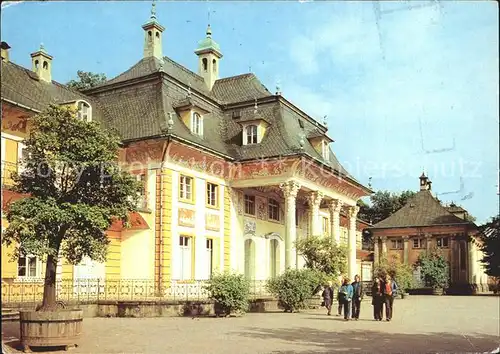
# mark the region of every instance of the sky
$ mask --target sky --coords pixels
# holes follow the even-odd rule
[[[466,208],[481,224],[499,212],[499,148],[498,5],[493,1],[393,1],[389,2],[283,1],[199,1],[158,1],[156,7],[158,20],[166,28],[163,38],[163,53],[193,71],[197,71],[197,58],[194,52],[198,41],[204,38],[208,22],[224,56],[220,64],[221,78],[253,71],[272,93],[279,84],[282,95],[320,122],[326,116],[330,136],[335,140],[331,146],[338,159],[356,179],[375,190],[418,190],[420,173],[424,170],[433,182],[433,192],[445,203],[454,202]],[[2,2],[1,40],[9,42],[11,60],[22,66],[31,67],[30,54],[39,48],[41,41],[53,58],[53,79],[63,83],[75,78],[77,70],[104,73],[111,78],[126,70],[140,60],[143,54],[143,25],[150,17],[151,1],[131,2],[92,1],[50,2]]]

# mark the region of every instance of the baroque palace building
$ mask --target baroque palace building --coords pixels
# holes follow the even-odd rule
[[[445,206],[432,194],[431,187],[432,183],[426,175],[422,174],[420,178],[420,190],[403,207],[387,218],[369,228],[374,240],[374,260],[376,264],[383,258],[398,257],[400,261],[414,266],[422,253],[434,249],[443,255],[449,265],[449,277],[450,281],[448,293],[464,293],[472,291],[488,291],[488,285],[489,279],[481,262],[484,255],[481,249],[481,242],[480,233],[476,225],[468,219],[468,214],[466,210],[453,204]],[[421,280],[418,267],[415,271],[415,281]]]
[[[313,235],[325,235],[348,247],[348,275],[363,274],[364,279],[371,280],[371,264],[366,251],[361,250],[361,230],[370,225],[357,219],[357,199],[372,193],[343,168],[330,148],[331,139],[325,126],[312,118],[277,92],[273,94],[251,73],[219,79],[222,51],[214,40],[209,26],[195,53],[200,60],[196,73],[162,55],[162,36],[165,29],[158,21],[153,7],[150,20],[142,26],[144,33],[144,58],[116,77],[81,94],[51,79],[52,57],[42,48],[31,55],[33,66],[29,70],[9,61],[7,44],[2,41],[2,211],[13,199],[22,197],[9,190],[11,172],[23,168],[18,163],[23,153],[23,140],[29,132],[31,116],[43,110],[51,103],[76,107],[81,119],[98,121],[106,127],[117,129],[122,138],[121,163],[145,185],[139,211],[130,215],[132,227],[124,229],[116,223],[106,232],[111,242],[106,263],[100,264],[87,260],[74,267],[60,260],[59,273],[63,279],[97,278],[102,279],[149,279],[160,285],[177,280],[201,280],[209,278],[213,271],[231,270],[243,273],[250,279],[263,280],[283,272],[286,267],[303,267],[303,261],[294,248],[296,239]],[[7,256],[10,251],[2,246],[2,280],[8,282],[41,277],[44,270],[40,261],[28,255],[14,262]],[[2,217],[2,229],[8,225]]]

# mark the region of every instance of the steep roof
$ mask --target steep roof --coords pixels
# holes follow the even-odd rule
[[[30,70],[20,66],[10,61],[6,62],[2,60],[1,65],[1,98],[6,99],[39,111],[46,109],[49,104],[58,104],[76,100],[83,99],[89,102],[93,108],[97,108],[97,102],[93,99],[75,90],[73,90],[53,80],[49,83],[39,79],[36,73]],[[93,109],[94,116],[99,116],[98,109]]]
[[[224,103],[242,102],[270,96],[273,96],[268,90],[258,79],[253,73],[248,73],[240,75],[216,80],[213,88],[212,89],[213,94],[219,102]]]
[[[418,227],[443,225],[466,224],[472,224],[450,213],[432,194],[429,190],[421,190],[413,197],[400,209],[390,216],[371,227],[372,229],[391,228]]]

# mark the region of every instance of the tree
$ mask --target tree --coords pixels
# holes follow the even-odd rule
[[[389,258],[382,257],[379,262],[374,269],[374,276],[378,277],[381,279],[385,278],[386,275],[390,275],[392,279],[394,279],[399,287],[403,293],[410,289],[414,287],[413,271],[412,267],[408,264],[401,262],[400,256],[396,254],[392,254]]]
[[[337,277],[347,271],[346,267],[347,259],[347,251],[345,247],[337,244],[332,238],[312,236],[310,237],[299,239],[296,243],[296,249],[298,254],[303,256],[305,260],[305,264],[307,268],[317,270],[331,277]]]
[[[486,274],[500,279],[500,216],[495,216],[488,222],[483,225],[479,228],[482,233],[482,238],[483,244],[481,248],[484,254],[482,262],[485,266]]]
[[[373,224],[375,224],[387,218],[405,205],[416,193],[412,191],[408,190],[400,193],[395,193],[388,191],[378,191],[370,196],[370,205],[361,200],[357,202],[360,207],[360,210],[358,214],[358,217]]]
[[[95,74],[95,73],[78,70],[77,72],[78,78],[77,80],[71,80],[66,84],[67,86],[80,91],[91,88],[105,82],[107,80],[106,75],[102,73],[100,74]]]
[[[430,286],[434,289],[442,289],[447,287],[449,282],[449,267],[448,263],[444,257],[436,249],[432,249],[427,252],[420,254],[419,258],[415,266],[420,267],[421,279],[424,281],[426,286]]]
[[[131,175],[117,168],[118,147],[120,140],[118,136],[102,129],[97,123],[77,119],[73,110],[52,106],[32,119],[33,125],[25,145],[29,156],[23,163],[25,168],[21,174],[13,176],[15,190],[28,196],[11,204],[7,212],[8,227],[1,242],[16,245],[13,256],[26,255],[35,255],[46,261],[45,283],[41,311],[56,310],[56,266],[60,257],[64,257],[72,264],[77,264],[85,257],[101,262],[105,261],[109,241],[105,232],[114,220],[126,221],[128,213],[134,209],[137,202],[140,186]]]

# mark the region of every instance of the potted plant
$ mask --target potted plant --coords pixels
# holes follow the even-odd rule
[[[42,304],[34,311],[20,311],[21,342],[25,350],[29,350],[29,346],[70,346],[75,344],[82,331],[83,313],[81,309],[59,307],[56,295],[56,269],[59,259],[63,257],[72,264],[78,264],[84,256],[101,262],[105,261],[109,241],[105,232],[115,220],[126,220],[130,211],[134,210],[140,188],[138,183],[131,175],[116,168],[120,140],[118,136],[101,129],[98,123],[78,119],[73,109],[51,105],[47,110],[30,119],[30,132],[25,144],[28,157],[23,162],[24,168],[22,173],[13,175],[14,190],[27,196],[10,204],[7,211],[8,226],[2,238],[2,244],[15,246],[13,257],[29,255],[37,256],[45,262],[44,288]]]
[[[220,315],[227,317],[235,313],[244,313],[248,310],[250,286],[249,282],[243,274],[224,273],[222,274],[214,274],[210,279],[207,286],[204,288],[208,291],[210,299],[214,300],[214,309],[217,317],[222,316]]]
[[[425,285],[431,287],[434,295],[442,295],[445,288],[447,288],[449,281],[449,268],[447,260],[436,250],[434,249],[421,254],[416,264],[420,269],[421,278]]]

